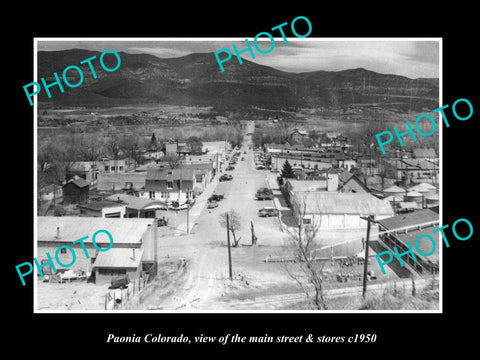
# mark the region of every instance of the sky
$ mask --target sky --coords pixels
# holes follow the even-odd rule
[[[253,38],[248,38],[251,45],[255,52],[254,60],[248,51],[242,54],[242,58],[264,65],[273,67],[279,70],[296,73],[322,70],[329,71],[337,71],[362,67],[369,70],[384,74],[393,74],[405,76],[410,78],[433,77],[438,78],[441,71],[440,67],[441,45],[439,39],[391,38],[380,38],[376,39],[368,38],[361,39],[329,38],[325,39],[317,38],[287,38],[288,44],[284,44],[283,37],[274,38],[274,48],[267,54],[262,54],[254,49]],[[202,40],[182,38],[154,39],[148,38],[139,39],[123,38],[100,39],[92,38],[78,39],[61,38],[57,39],[43,38],[37,38],[37,50],[60,50],[76,48],[101,51],[112,49],[118,52],[137,53],[147,53],[163,58],[179,57],[193,53],[215,52],[227,48],[234,54],[233,44],[241,51],[246,48],[245,38],[203,38]],[[272,47],[271,41],[266,35],[258,38],[258,45],[264,52]],[[226,57],[227,53],[219,53],[220,58]],[[230,61],[236,61],[235,54]]]

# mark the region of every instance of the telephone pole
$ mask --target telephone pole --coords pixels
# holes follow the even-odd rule
[[[230,241],[230,230],[229,219],[229,215],[228,211],[226,215],[227,225],[227,237],[228,253],[229,271],[229,277],[231,281],[233,279],[232,272],[231,250]]]
[[[368,268],[369,246],[369,242],[370,232],[371,222],[374,222],[373,217],[374,216],[370,215],[366,217],[361,217],[361,219],[368,221],[367,226],[367,230],[365,248],[364,270],[363,277],[363,290],[362,294],[364,300],[366,296],[367,284],[367,274]]]

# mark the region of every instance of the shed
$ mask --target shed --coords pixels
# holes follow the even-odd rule
[[[72,179],[67,182],[62,188],[63,203],[66,204],[79,203],[83,203],[87,202],[89,194],[89,182],[83,179],[80,178],[76,179]]]

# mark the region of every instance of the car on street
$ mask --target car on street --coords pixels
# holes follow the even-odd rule
[[[219,179],[220,182],[224,181],[228,181],[233,179],[233,176],[228,174],[223,174]]]
[[[257,165],[256,168],[256,169],[260,170],[265,169],[265,166],[260,164],[261,165]]]
[[[261,217],[266,217],[277,216],[279,215],[279,211],[276,209],[272,207],[264,207],[258,211],[258,215]]]
[[[228,167],[227,165],[226,171],[230,171],[235,169],[235,167],[231,165],[229,165]]]
[[[210,201],[212,202],[208,202],[207,205],[207,209],[210,209],[218,207],[218,203],[215,201]]]
[[[220,194],[212,194],[208,199],[209,202],[215,201],[219,201],[224,199],[224,195]]]
[[[255,195],[258,200],[272,200],[273,198],[273,194],[265,193],[258,193]]]

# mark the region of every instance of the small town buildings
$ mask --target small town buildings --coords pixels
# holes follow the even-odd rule
[[[370,193],[370,191],[363,181],[360,180],[356,175],[352,174],[351,175],[353,176],[349,176],[345,181],[343,181],[339,184],[339,188],[338,191],[344,193]]]
[[[439,268],[439,239],[439,232],[434,233],[431,231],[439,227],[439,216],[437,208],[422,209],[378,220],[379,228],[379,239],[384,246],[393,253],[395,246],[400,254],[405,253],[402,257],[402,261],[409,270],[420,274],[428,274],[437,273]],[[434,239],[436,250],[432,255],[425,256],[418,252],[415,245],[416,239],[422,235],[428,235]],[[431,253],[433,245],[426,237],[417,243],[418,247],[423,254]],[[415,262],[407,246],[407,240],[411,246],[416,260]]]
[[[124,206],[125,208],[125,212],[124,217],[129,218],[160,218],[161,214],[158,210],[164,209],[166,203],[160,200],[156,200],[135,196],[124,194],[113,194],[105,199],[109,201],[115,202]]]
[[[412,157],[415,159],[421,158],[431,160],[437,159],[438,157],[436,153],[435,149],[431,148],[416,148],[414,149],[413,150]]]
[[[298,224],[301,221],[303,225],[311,225],[316,224],[320,230],[325,229],[355,229],[366,228],[367,222],[360,217],[371,215],[377,220],[389,217],[393,215],[393,211],[390,205],[377,198],[370,194],[343,193],[324,191],[317,191],[313,192],[295,192],[291,200],[293,213]]]
[[[290,133],[289,138],[289,143],[292,144],[303,144],[304,141],[307,137],[308,139],[308,134],[306,131],[296,128]]]
[[[159,200],[166,202],[178,201],[181,205],[188,200],[193,198],[193,192],[196,181],[195,174],[195,170],[192,168],[180,167],[173,169],[168,168],[160,169],[150,169],[148,170],[145,182],[145,190],[149,198]]]
[[[62,217],[40,216],[37,220],[37,232],[36,257],[41,264],[48,262],[47,252],[53,260],[57,272],[71,270],[77,272],[84,271],[88,279],[98,283],[109,283],[114,276],[128,275],[131,280],[140,277],[143,271],[154,271],[158,256],[156,246],[156,220],[152,219],[99,218],[87,217]],[[69,246],[74,249],[76,258],[71,267],[62,267],[57,264],[55,254],[57,249],[65,245]],[[113,239],[112,247],[105,251],[99,251],[93,244],[93,235],[100,230],[105,230],[109,232]],[[67,248],[62,248],[57,255],[59,261],[63,264],[71,264],[74,256]],[[104,249],[111,243],[106,233],[100,232],[95,236],[95,241],[99,247]],[[43,274],[52,274],[53,270],[50,264],[42,268]],[[82,241],[88,254],[88,258],[80,242],[72,243],[80,238],[86,238]]]
[[[98,162],[88,161],[77,161],[70,164],[67,168],[66,175],[67,180],[76,176],[81,178],[87,181],[91,184],[97,179],[97,175],[99,171],[102,167],[102,164]]]
[[[89,195],[89,190],[90,184],[88,181],[81,178],[73,178],[75,179],[70,179],[67,183],[63,185],[62,190],[63,204],[83,203],[87,202]]]
[[[97,190],[100,192],[104,192],[112,194],[118,193],[122,193],[135,194],[144,191],[145,183],[147,172],[131,172],[127,173],[98,173]]]
[[[399,180],[414,182],[425,182],[436,185],[439,181],[439,169],[438,158],[434,160],[430,160],[422,158],[414,159],[386,159],[381,162],[385,170],[387,177]]]
[[[77,205],[80,211],[80,217],[90,217],[113,218],[124,218],[126,211],[126,206],[123,204],[116,201],[106,200],[102,200],[98,201],[90,201],[86,203]]]

